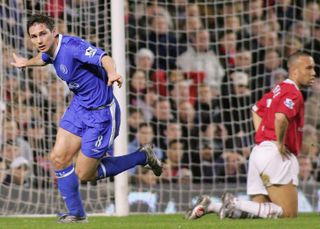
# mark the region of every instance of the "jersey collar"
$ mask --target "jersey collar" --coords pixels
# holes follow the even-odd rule
[[[293,84],[299,91],[300,89],[299,88],[294,81],[290,79],[286,79],[285,81],[284,79],[284,83]]]
[[[62,36],[61,34],[57,35],[59,36],[58,44],[53,57],[53,59],[54,61],[59,51],[61,46]]]

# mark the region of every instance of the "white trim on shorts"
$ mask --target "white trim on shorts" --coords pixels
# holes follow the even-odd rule
[[[110,105],[110,109],[109,107],[112,119],[112,127],[111,134],[109,140],[108,148],[110,148],[113,144],[115,136],[116,126],[116,104],[113,99],[111,106]]]

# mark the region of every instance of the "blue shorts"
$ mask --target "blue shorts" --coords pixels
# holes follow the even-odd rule
[[[120,120],[120,108],[118,103],[116,99],[114,98],[113,102],[106,107],[102,109],[96,110],[90,110],[85,108],[81,106],[74,100],[71,104],[67,109],[62,118],[60,122],[60,127],[82,138],[81,151],[88,157],[92,158],[99,159],[106,155],[106,153],[112,151],[112,147],[114,140],[119,134]]]

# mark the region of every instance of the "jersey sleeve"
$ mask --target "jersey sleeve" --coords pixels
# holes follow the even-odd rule
[[[295,93],[285,93],[279,100],[278,105],[275,111],[275,113],[282,113],[286,115],[286,116],[289,120],[295,117],[299,111],[299,107],[301,104],[301,100],[300,96]]]
[[[73,54],[74,58],[83,63],[100,66],[102,66],[101,61],[102,57],[107,54],[106,52],[99,48],[98,48],[83,40],[80,40],[75,42],[75,41],[70,44],[72,51],[73,49]]]
[[[52,61],[50,57],[47,53],[41,53],[41,59],[46,63],[52,63]]]
[[[259,115],[257,116],[263,117],[263,115],[267,106],[268,100],[269,96],[270,98],[270,93],[268,93],[264,95],[256,104],[252,106],[252,111],[253,111]]]

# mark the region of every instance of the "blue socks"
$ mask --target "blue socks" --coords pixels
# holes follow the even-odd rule
[[[136,151],[136,152],[128,154],[123,156],[113,157],[106,157],[102,159],[98,167],[98,175],[97,180],[102,179],[106,177],[114,176],[137,165],[145,165],[147,160],[147,157],[145,153],[140,151]]]
[[[55,173],[57,177],[58,185],[59,190],[64,200],[70,215],[82,217],[85,216],[85,212],[83,206],[80,195],[78,178],[75,173],[75,170],[73,164],[68,167],[64,169],[60,170],[56,170]]]
[[[78,177],[76,176],[74,167],[75,166],[71,165],[64,169],[55,171],[57,178],[58,184],[58,188],[64,200],[70,215],[82,217],[85,216],[85,213],[81,199],[79,188],[79,184]],[[102,159],[98,168],[98,175],[97,180],[107,177],[114,176],[137,165],[146,165],[147,157],[145,153],[140,151],[136,151],[136,152],[122,156],[116,157],[106,157]]]

